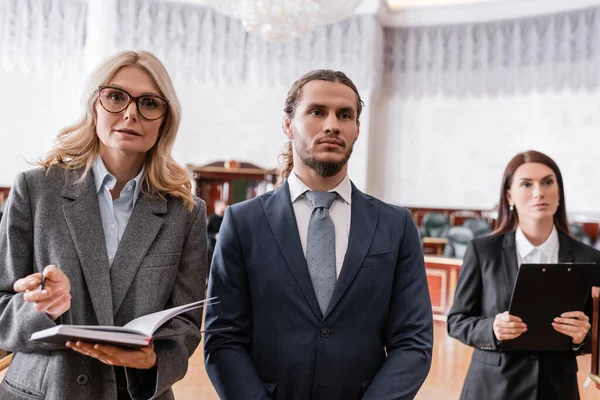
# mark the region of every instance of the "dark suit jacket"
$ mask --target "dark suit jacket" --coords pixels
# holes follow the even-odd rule
[[[448,316],[448,331],[449,335],[474,348],[472,359],[462,391],[461,399],[510,400],[567,400],[579,398],[576,375],[577,371],[576,352],[500,352],[493,331],[493,322],[496,315],[508,310],[514,284],[518,270],[518,265],[514,232],[505,234],[488,236],[476,239],[469,243],[460,273],[453,305]],[[559,233],[559,262],[569,262],[600,261],[600,252],[566,235]],[[592,319],[589,307],[585,310]],[[540,296],[552,294],[539,293]]]
[[[219,395],[224,400],[261,399],[304,400],[413,399],[430,369],[432,345],[432,315],[421,247],[417,231],[409,212],[402,208],[391,206],[352,188],[351,223],[348,248],[338,280],[327,311],[322,315],[311,282],[301,244],[287,182],[276,190],[249,201],[228,207],[217,244],[209,281],[209,296],[218,296],[221,303],[207,308],[205,318],[206,329],[229,327],[233,329],[205,335],[205,357],[207,372]]]
[[[200,341],[201,311],[194,311],[175,317],[156,331],[158,335],[178,334],[172,338],[156,340],[157,368],[145,370],[115,368],[61,346],[28,341],[32,333],[61,324],[100,325],[122,325],[139,316],[202,299],[205,275],[205,205],[200,199],[190,212],[180,199],[169,197],[162,199],[141,193],[125,230],[112,266],[109,267],[96,189],[91,171],[81,183],[77,182],[82,172],[52,168],[49,173],[38,168],[20,174],[11,190],[5,214],[0,224],[0,347],[16,353],[0,387],[0,399],[40,399],[53,400],[76,399],[117,399],[117,375],[127,376],[125,386],[134,399],[144,398],[173,399],[171,386],[185,375],[189,358]],[[47,264],[56,264],[70,279],[72,300],[70,310],[54,321],[23,300],[23,293],[15,294],[12,287],[16,280],[43,269]]]
[[[219,232],[223,220],[223,216],[215,214],[211,214],[207,216],[207,226],[206,233],[207,231],[208,248],[207,246],[208,254],[208,259],[209,263],[211,262],[213,253],[216,246],[217,239],[216,236]]]

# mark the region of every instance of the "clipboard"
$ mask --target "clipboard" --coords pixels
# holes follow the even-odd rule
[[[500,350],[505,351],[572,351],[572,338],[555,331],[551,324],[555,318],[568,311],[583,311],[587,300],[591,293],[591,289],[597,263],[591,263],[528,264],[524,264],[520,266],[510,302],[509,313],[519,317],[527,324],[528,330],[515,339],[500,342]]]

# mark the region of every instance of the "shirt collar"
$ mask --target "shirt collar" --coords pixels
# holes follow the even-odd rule
[[[101,191],[105,187],[110,190],[112,190],[116,183],[116,179],[107,169],[99,153],[93,164],[92,168],[94,175],[94,179],[97,193]],[[142,166],[142,168],[136,177],[127,183],[125,186],[132,184],[134,188],[133,199],[133,204],[135,204],[139,196],[140,190],[140,183],[146,166]]]
[[[528,240],[519,226],[516,231],[515,236],[516,245],[521,259],[523,259],[536,249],[538,249],[546,256],[548,260],[551,260],[553,254],[555,249],[559,247],[559,239],[557,230],[554,225],[552,231],[548,239],[544,243],[539,246],[535,246]]]
[[[307,191],[313,190],[300,180],[296,174],[293,168],[288,178],[288,184],[290,192],[291,198],[292,204],[301,196]],[[341,199],[345,202],[350,205],[351,203],[352,188],[351,183],[347,175],[346,175],[342,181],[334,188],[328,191],[331,192],[336,192]]]

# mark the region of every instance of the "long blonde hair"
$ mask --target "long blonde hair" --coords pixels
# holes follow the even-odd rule
[[[56,139],[54,146],[38,164],[48,169],[53,166],[68,169],[85,169],[80,179],[83,180],[91,168],[99,151],[99,139],[96,133],[96,120],[95,104],[98,97],[97,87],[108,84],[122,67],[137,67],[147,72],[154,80],[163,96],[169,100],[168,109],[161,125],[157,142],[147,153],[141,187],[144,193],[164,198],[168,195],[180,198],[190,210],[195,204],[191,189],[191,179],[186,169],[176,163],[171,154],[173,145],[181,119],[181,107],[171,80],[163,64],[152,53],[145,51],[124,51],[109,58],[88,77],[82,97],[84,113],[78,122],[61,130]]]

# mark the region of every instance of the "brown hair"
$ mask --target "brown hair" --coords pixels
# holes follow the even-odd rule
[[[522,165],[526,163],[539,163],[545,165],[551,169],[556,176],[559,192],[559,197],[560,201],[556,212],[554,215],[554,223],[557,229],[566,235],[570,235],[566,211],[566,205],[562,175],[557,165],[551,158],[544,154],[536,151],[532,150],[520,153],[513,157],[506,167],[502,180],[499,206],[495,229],[492,234],[501,234],[516,230],[518,223],[518,216],[516,211],[510,211],[507,195],[507,190],[511,187],[515,171]]]
[[[284,112],[287,118],[292,119],[295,114],[297,106],[302,94],[302,88],[308,83],[315,80],[320,80],[334,83],[339,82],[349,87],[355,92],[357,99],[357,110],[356,121],[358,122],[364,105],[357,88],[351,79],[346,76],[343,72],[325,69],[311,71],[306,74],[296,81],[291,87],[288,93],[285,103]],[[284,146],[283,152],[279,156],[280,162],[282,166],[280,174],[280,181],[283,182],[291,173],[293,166],[293,159],[292,142],[288,141]]]

